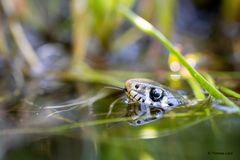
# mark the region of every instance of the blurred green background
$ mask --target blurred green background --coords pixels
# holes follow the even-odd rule
[[[121,101],[117,103],[110,118],[106,118],[109,107],[114,100],[121,96],[120,92],[103,89],[106,85],[123,87],[125,80],[135,77],[142,77],[154,79],[177,90],[181,90],[196,98],[196,91],[181,65],[158,41],[135,28],[119,11],[119,5],[130,9],[148,21],[161,31],[184,55],[190,64],[202,73],[206,73],[217,85],[229,87],[239,93],[240,89],[240,0],[91,0],[0,0],[0,7],[0,159],[7,160],[24,160],[33,159],[38,160],[57,159],[61,160],[70,159],[137,159],[141,160],[164,159],[239,159],[240,138],[239,134],[240,128],[239,114],[227,114],[211,109],[211,105],[207,104],[195,112],[187,109],[169,113],[161,120],[139,127],[129,125],[124,118],[127,106]],[[58,109],[44,109],[44,106],[64,104],[79,102],[84,99],[88,99],[88,103],[57,114]],[[239,98],[229,96],[236,104],[240,104]],[[55,112],[54,116],[48,116]]]

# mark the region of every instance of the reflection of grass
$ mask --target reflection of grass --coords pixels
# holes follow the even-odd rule
[[[102,119],[91,121],[83,122],[71,123],[71,124],[54,127],[48,128],[29,128],[9,129],[4,129],[0,131],[0,135],[19,134],[38,134],[36,133],[45,134],[52,133],[59,134],[62,132],[69,131],[69,130],[83,127],[94,126],[107,124],[111,123],[124,122],[128,120],[131,120],[131,118],[127,117],[119,117],[121,118]],[[187,118],[191,119],[191,122],[193,122],[195,123],[200,121],[192,121],[191,116],[192,117],[203,117],[203,119],[204,119],[209,116],[204,111],[201,111],[192,113],[191,112],[185,113],[175,113],[164,115],[165,118],[163,119],[168,120],[178,118]],[[221,112],[216,112],[215,114],[220,115],[224,114]],[[171,127],[167,125],[168,127],[164,128],[168,130],[171,128]],[[185,127],[186,127],[186,125],[182,125]],[[175,127],[171,129],[176,129]],[[158,123],[161,125],[162,121],[161,123]],[[168,123],[168,121],[165,122]]]
[[[150,127],[157,132],[157,137],[160,137],[164,135],[169,135],[174,133],[180,129],[190,127],[194,125],[212,117],[216,115],[222,115],[225,113],[205,107],[210,105],[208,104],[204,105],[205,110],[203,109],[196,109],[198,108],[202,108],[203,106],[199,104],[198,106],[183,108],[185,107],[180,107],[169,113],[164,115],[162,119],[157,120],[149,125],[145,125],[138,127],[132,127],[128,125],[119,126],[115,127],[110,133],[112,136],[127,135],[129,136],[137,134],[140,135],[140,131],[146,128]],[[133,117],[117,117],[104,119],[100,117],[98,119],[94,120],[75,122],[62,115],[55,115],[50,118],[55,118],[56,120],[68,122],[70,124],[52,127],[46,127],[42,128],[40,127],[32,128],[4,129],[0,131],[0,135],[19,134],[62,134],[68,131],[75,129],[94,126],[96,127],[100,125],[103,127],[107,124],[113,124],[121,122],[127,123],[128,120],[132,120]],[[83,107],[80,106],[87,106],[92,104],[109,94],[108,90],[103,90],[94,97],[87,98],[86,100],[80,101],[83,103],[76,103],[81,105],[77,108],[79,109],[80,113]],[[70,106],[64,105],[60,106],[49,106],[45,108],[60,108],[64,107],[65,108]],[[104,101],[101,102],[99,106],[103,105]],[[110,99],[104,99],[108,101]],[[188,112],[185,112],[187,108]],[[126,127],[128,128],[126,131]],[[121,107],[123,106],[118,106]],[[140,117],[143,118],[145,117]],[[107,133],[108,135],[108,130]]]
[[[221,100],[226,104],[235,108],[236,108],[236,110],[240,111],[236,104],[229,99],[220,92],[216,87],[212,85],[197,71],[192,67],[182,55],[171,43],[162,33],[155,28],[148,22],[142,18],[138,16],[129,10],[129,9],[121,7],[119,10],[122,14],[128,18],[134,25],[147,34],[151,36],[152,36],[158,40],[168,49],[170,53],[177,57],[178,61],[183,65],[201,86],[205,89],[214,97]]]
[[[173,134],[182,130],[190,127],[212,118],[213,116],[217,116],[225,115],[224,113],[208,107],[210,104],[206,102],[204,105],[199,104],[194,107],[180,107],[175,109],[171,112],[164,115],[162,119],[157,120],[153,123],[137,127],[133,127],[128,125],[123,124],[126,124],[128,120],[132,120],[132,117],[122,117],[106,118],[102,118],[102,116],[95,116],[96,120],[80,121],[76,122],[68,118],[63,115],[57,115],[51,116],[60,122],[64,121],[69,124],[64,125],[44,127],[33,127],[8,129],[4,129],[0,131],[0,135],[5,135],[28,134],[58,134],[56,135],[66,134],[70,131],[71,132],[76,129],[88,127],[100,128],[95,136],[104,141],[104,135],[108,137],[117,137],[140,138],[153,138],[160,137]],[[97,94],[93,97],[90,97],[81,103],[83,106],[89,103],[93,103],[96,101],[101,100],[97,106],[104,106],[106,100],[108,103],[109,99],[101,98],[107,96],[108,92],[103,90]],[[60,108],[61,106],[55,106],[53,107],[46,107],[49,108]],[[82,107],[78,107],[79,113],[81,113]],[[108,128],[109,124],[113,124],[112,127]],[[105,117],[106,113],[104,113],[103,117]],[[121,123],[122,125],[115,125]],[[67,105],[63,105],[64,108]],[[95,113],[98,114],[98,112]]]

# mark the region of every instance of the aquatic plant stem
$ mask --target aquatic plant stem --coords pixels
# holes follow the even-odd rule
[[[226,87],[220,86],[219,85],[219,89],[226,94],[236,98],[239,98],[240,100],[240,94]]]
[[[195,96],[198,100],[202,100],[206,98],[203,92],[202,91],[201,87],[197,81],[196,83],[196,80],[194,78],[190,77],[191,78],[186,78],[186,79],[188,83],[191,87]]]
[[[212,85],[198,72],[190,65],[184,57],[172,44],[165,36],[152,25],[148,22],[125,7],[121,6],[119,9],[120,13],[121,13],[131,22],[138,28],[142,31],[158,40],[169,50],[170,54],[172,54],[176,56],[178,60],[188,71],[196,80],[201,86],[209,92],[209,94],[218,99],[222,100],[225,104],[233,107],[237,109],[238,113],[240,110],[238,106],[233,102],[221,93],[216,87]]]
[[[81,65],[85,63],[86,62],[84,62],[87,50],[87,44],[89,40],[90,29],[89,22],[90,24],[89,18],[90,20],[89,14],[87,14],[87,1],[85,0],[80,1],[76,0],[72,0],[70,4],[71,9],[72,23],[72,34],[73,52],[72,63],[72,67],[81,67]]]
[[[21,52],[20,52],[23,56],[29,65],[30,65],[31,69],[33,69],[38,66],[42,66],[41,62],[40,61],[30,43],[27,39],[24,33],[22,26],[16,21],[10,20],[10,22],[9,27],[15,41]]]
[[[21,24],[18,19],[20,17],[18,17],[20,13],[16,10],[15,5],[16,5],[14,1],[2,0],[1,2],[0,0],[0,5],[2,5],[3,10],[7,17],[8,25],[14,41],[15,41],[16,44],[20,51],[20,53],[24,58],[30,67],[34,74],[38,74],[42,73],[43,69],[43,65],[32,46],[25,33],[24,30],[23,26]]]

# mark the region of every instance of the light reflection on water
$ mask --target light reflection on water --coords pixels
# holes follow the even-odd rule
[[[152,128],[148,127],[150,128],[146,128],[142,129],[141,133],[140,131],[140,136],[142,139],[146,139],[157,138],[158,137],[158,133],[156,129]]]

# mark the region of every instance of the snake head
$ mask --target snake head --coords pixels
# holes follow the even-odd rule
[[[125,82],[125,90],[128,97],[131,101],[145,104],[146,105],[156,107],[160,107],[167,111],[171,109],[170,108],[181,105],[186,103],[186,100],[180,95],[168,88],[154,81],[147,79],[138,78],[134,79],[130,79]]]

